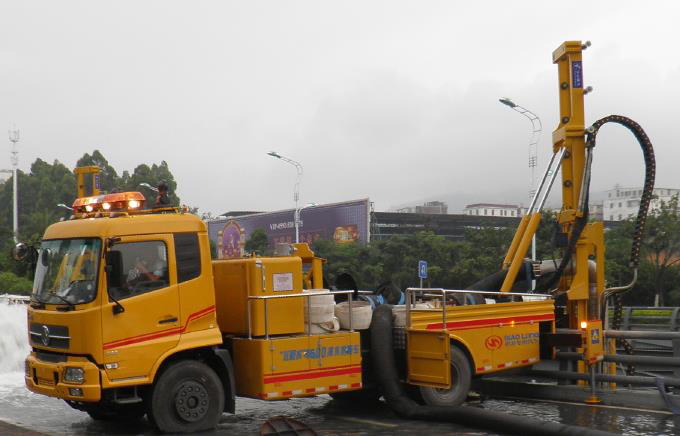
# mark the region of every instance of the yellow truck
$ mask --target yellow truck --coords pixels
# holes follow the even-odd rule
[[[323,259],[314,256],[306,244],[293,244],[289,255],[277,257],[253,257],[211,261],[206,225],[196,216],[173,209],[139,209],[143,201],[140,193],[117,193],[77,198],[72,219],[51,225],[46,231],[36,257],[35,281],[28,317],[31,352],[25,362],[25,385],[34,392],[59,398],[97,419],[133,418],[146,414],[162,431],[183,432],[213,428],[224,411],[234,412],[235,396],[270,400],[358,391],[373,384],[366,342],[361,338],[368,330],[349,329],[311,335],[305,321],[306,299],[325,292],[303,292],[305,282],[310,289],[321,289]],[[535,301],[499,302],[495,304],[457,305],[451,294],[471,291],[409,289],[404,364],[404,380],[419,387],[423,400],[430,405],[455,405],[464,401],[473,376],[535,364],[541,357],[541,334],[554,332],[554,301],[546,295]],[[502,298],[523,297],[518,294],[502,294]],[[543,349],[543,357],[550,357],[552,349]],[[484,292],[490,297],[500,292]]]
[[[328,293],[323,288],[323,259],[316,257],[306,244],[292,244],[283,256],[212,260],[206,226],[197,216],[170,207],[145,208],[145,198],[138,192],[103,194],[97,190],[97,168],[77,169],[78,191],[71,218],[49,226],[35,252],[19,245],[16,258],[29,257],[36,263],[35,278],[28,314],[30,353],[25,362],[25,385],[33,392],[59,398],[96,419],[136,418],[145,415],[163,432],[189,432],[214,428],[223,412],[234,412],[236,396],[270,401],[327,394],[337,397],[380,395],[369,356],[376,345],[369,340],[369,330],[349,327],[317,334],[311,331],[308,299]],[[402,381],[411,385],[427,405],[459,405],[465,400],[473,377],[531,365],[543,358],[550,358],[561,337],[575,341],[593,363],[602,359],[601,322],[591,317],[562,336],[555,332],[555,306],[551,295],[528,295],[485,289],[477,291],[408,288],[401,323],[397,322],[395,338],[402,341],[396,348]],[[521,228],[508,258],[506,275],[518,275],[513,259],[524,256],[526,247]],[[351,307],[355,290],[333,291],[346,296]],[[478,295],[474,302],[495,304],[467,304],[466,295]]]

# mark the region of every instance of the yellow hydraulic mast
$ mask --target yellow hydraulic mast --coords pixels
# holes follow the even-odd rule
[[[537,229],[541,219],[540,210],[552,183],[552,179],[545,186],[546,177],[562,166],[562,190],[563,202],[558,221],[569,241],[574,236],[579,237],[572,246],[573,250],[569,264],[565,269],[557,287],[557,293],[566,293],[568,301],[569,328],[580,328],[582,321],[599,319],[598,300],[604,289],[604,245],[603,226],[601,222],[583,224],[587,199],[583,187],[587,164],[585,129],[582,51],[588,46],[579,41],[567,41],[553,52],[553,62],[558,65],[558,77],[560,116],[559,124],[553,133],[553,156],[537,194],[546,186],[546,191],[539,202],[535,197],[527,214],[521,221],[503,262],[503,268],[509,269],[500,291],[510,291],[523,262],[531,240]],[[575,233],[579,222],[582,230]],[[591,259],[595,261],[595,267],[589,263]],[[552,168],[554,162],[558,167]]]
[[[585,132],[584,95],[582,52],[587,46],[578,41],[567,41],[553,52],[553,62],[558,65],[560,112],[560,122],[553,134],[554,153],[564,148],[562,164],[562,186],[563,200],[562,209],[558,216],[558,221],[567,237],[571,240],[578,219],[583,217],[586,200],[583,183],[585,179],[584,174],[587,168]],[[602,222],[586,223],[575,245],[575,251],[572,255],[571,266],[566,268],[558,286],[558,293],[566,292],[569,327],[575,329],[580,328],[582,322],[599,318],[597,303],[600,295],[604,289],[604,235]],[[595,260],[595,271],[589,272],[589,259]]]

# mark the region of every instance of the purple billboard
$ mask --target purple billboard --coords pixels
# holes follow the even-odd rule
[[[369,242],[369,218],[370,204],[368,199],[353,201],[322,205],[307,208],[301,211],[299,228],[300,242],[306,242],[310,244],[317,240],[333,240],[338,243],[355,242]],[[245,243],[253,232],[258,229],[264,230],[268,237],[271,248],[280,243],[290,243],[295,242],[294,209],[280,211],[230,217],[208,221],[209,238],[217,245],[218,258],[230,258],[243,256],[245,252]]]

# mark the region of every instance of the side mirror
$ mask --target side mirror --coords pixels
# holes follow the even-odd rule
[[[11,254],[12,252],[12,258],[17,261],[23,261],[28,258],[30,252],[30,248],[27,244],[23,243],[17,243],[12,249]]]
[[[106,268],[108,287],[109,291],[112,288],[118,288],[122,287],[123,283],[123,268],[122,253],[119,251],[108,251],[106,254]]]

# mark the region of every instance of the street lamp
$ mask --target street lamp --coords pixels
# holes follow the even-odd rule
[[[532,130],[529,145],[529,157],[528,164],[530,171],[529,194],[529,199],[531,203],[536,194],[535,185],[536,187],[535,171],[537,164],[537,148],[542,132],[542,124],[540,118],[531,111],[517,104],[507,97],[502,97],[499,101],[530,120],[532,126]],[[536,235],[534,234],[532,241],[532,261],[536,261]],[[536,281],[532,279],[532,290],[534,290],[536,285]]]
[[[315,203],[308,203],[308,204],[300,208],[296,208],[294,213],[295,231],[295,239],[297,244],[299,241],[299,225],[302,221],[301,220],[301,213],[303,210],[317,206],[317,204]]]
[[[268,155],[281,160],[290,164],[294,166],[297,174],[296,181],[294,188],[294,195],[295,209],[294,213],[295,239],[296,243],[300,242],[299,241],[299,213],[300,209],[298,208],[299,196],[299,191],[301,178],[303,174],[303,168],[301,164],[296,161],[281,155],[274,151],[271,151],[266,154]]]
[[[18,243],[18,192],[17,170],[18,164],[18,155],[17,144],[20,139],[20,131],[16,128],[13,130],[9,130],[9,140],[12,144],[11,155],[11,160],[13,167],[13,238],[15,243]]]

